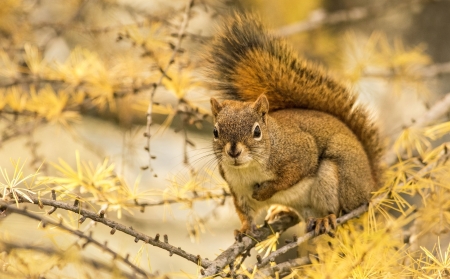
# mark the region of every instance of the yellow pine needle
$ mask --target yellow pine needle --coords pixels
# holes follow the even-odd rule
[[[61,124],[66,127],[68,127],[70,122],[75,122],[79,121],[80,117],[79,113],[75,111],[68,111],[66,110],[69,105],[69,94],[64,91],[55,92],[52,87],[48,85],[37,93],[32,87],[30,90],[30,100],[27,104],[27,109],[31,111],[36,112],[38,116],[45,118],[48,122],[53,123],[57,123]]]
[[[187,67],[181,71],[175,70],[169,70],[169,73],[167,73],[172,79],[163,79],[162,83],[169,91],[173,93],[179,100],[185,97],[189,89],[199,85],[199,82],[194,81],[192,77],[192,68]]]
[[[450,133],[450,121],[442,123],[427,127],[424,132],[424,135],[431,139],[431,140],[435,140],[444,136]]]
[[[394,92],[401,93],[405,85],[419,93],[429,92],[421,80],[417,78],[417,70],[429,64],[432,60],[425,53],[425,45],[419,45],[407,50],[401,40],[395,39],[392,45],[386,35],[380,32],[375,32],[367,39],[363,40],[359,38],[353,33],[347,33],[346,38],[348,50],[346,52],[347,58],[343,64],[345,65],[344,74],[352,83],[359,83],[364,76],[364,73],[368,72],[370,78],[370,72],[375,70],[375,74],[379,72],[388,74],[392,74],[392,78],[389,80]]]
[[[395,237],[402,228],[413,220],[416,216],[412,214],[413,210],[408,210],[405,215],[395,220],[389,221],[378,220],[380,226],[380,230],[369,230],[365,229],[370,221],[366,216],[362,216],[357,220],[352,220],[347,223],[343,227],[339,227],[336,238],[327,238],[327,241],[316,242],[316,251],[318,255],[318,260],[314,257],[311,258],[313,264],[300,267],[299,270],[306,274],[307,278],[397,278],[405,273],[399,264],[402,261],[405,250],[403,246],[401,238]]]
[[[450,266],[450,245],[449,243],[443,252],[440,241],[440,238],[438,238],[438,241],[433,250],[431,251],[426,248],[421,246],[421,250],[425,253],[426,260],[419,260],[419,262],[422,266],[421,267],[422,270],[428,270],[433,272],[430,275],[438,276],[432,278],[448,278],[449,274]]]
[[[1,50],[0,51],[0,76],[2,77],[11,78],[15,78],[17,77],[19,72],[18,67],[18,65],[11,60],[9,56],[5,51]]]
[[[32,45],[28,43],[24,44],[25,56],[24,58],[27,65],[29,69],[32,74],[39,75],[43,73],[46,65],[37,47]]]
[[[18,87],[14,86],[6,90],[6,95],[5,97],[7,105],[14,111],[17,112],[22,112],[26,109],[28,98],[28,94],[23,92],[23,91],[18,88]]]
[[[105,159],[102,163],[95,166],[90,162],[82,162],[78,151],[76,151],[76,169],[73,169],[68,163],[61,159],[59,159],[59,164],[52,164],[54,168],[58,170],[62,175],[58,177],[43,177],[46,181],[57,185],[54,189],[67,194],[80,186],[80,193],[89,193],[93,195],[96,200],[100,197],[104,198],[106,193],[117,190],[118,179],[114,174],[114,164],[110,164],[108,159]]]
[[[432,150],[431,150],[425,154],[424,154],[423,158],[423,162],[429,164],[429,163],[434,161],[437,160],[442,153],[443,152],[449,147],[448,143],[443,143],[445,144],[442,144]]]
[[[3,110],[7,104],[7,100],[6,98],[5,91],[4,89],[0,89],[0,110]]]
[[[424,130],[422,128],[418,128],[412,127],[413,128],[408,128],[402,131],[401,135],[399,136],[394,144],[394,148],[396,149],[398,154],[401,154],[404,150],[408,157],[412,157],[413,151],[417,150],[420,155],[424,154],[424,152],[430,148],[431,144],[429,138],[424,134]]]
[[[24,176],[23,169],[25,162],[20,166],[20,159],[16,162],[12,160],[10,161],[14,168],[14,172],[10,179],[10,177],[6,168],[0,168],[0,173],[3,178],[3,182],[0,180],[0,190],[2,194],[4,201],[11,193],[18,207],[19,205],[18,201],[20,197],[27,199],[30,203],[34,203],[31,199],[28,194],[36,194],[29,189],[33,186],[32,183],[29,185],[25,184],[27,180],[31,180],[34,181],[34,177],[38,175],[38,172]],[[25,187],[18,187],[22,185],[25,185]]]
[[[278,231],[277,233],[274,234],[269,236],[266,240],[260,242],[255,246],[255,250],[259,253],[261,253],[265,251],[265,253],[263,256],[263,258],[267,257],[271,252],[276,250],[278,242],[279,236],[280,236]]]
[[[117,75],[118,73],[109,68],[101,58],[95,53],[89,50],[77,46],[71,53],[65,63],[57,63],[52,78],[64,80],[67,83],[75,87],[83,83],[83,88],[87,89],[84,93],[91,98],[91,102],[100,109],[104,109],[108,103],[110,109],[114,111],[116,107],[116,104],[114,98],[114,89],[118,79]]]
[[[133,261],[136,266],[141,267],[141,263],[142,257],[144,256],[144,252],[146,254],[147,262],[150,272],[152,272],[151,262],[150,261],[150,257],[148,249],[148,245],[147,245],[144,243],[143,242],[139,249],[135,256],[134,255]]]

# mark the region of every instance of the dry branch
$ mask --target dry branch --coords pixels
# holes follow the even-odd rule
[[[40,204],[70,211],[81,215],[80,223],[82,222],[87,218],[105,225],[113,229],[111,231],[112,235],[117,230],[134,237],[134,241],[137,242],[140,240],[170,252],[170,255],[174,254],[186,259],[196,264],[199,264],[199,256],[191,254],[178,247],[173,246],[166,242],[159,241],[159,236],[154,238],[139,232],[134,229],[101,216],[95,212],[89,210],[83,209],[78,206],[71,205],[65,202],[58,201],[47,199],[40,199],[30,196],[30,197],[34,204]],[[210,265],[210,261],[201,258],[200,265],[205,268]],[[24,203],[29,203],[29,201],[25,199],[20,199],[19,202]]]
[[[85,235],[82,231],[72,229],[61,222],[57,222],[53,220],[37,214],[27,211],[26,207],[24,208],[19,208],[12,204],[0,200],[0,204],[3,209],[13,213],[19,214],[41,222],[43,227],[44,227],[50,224],[79,237],[81,239],[87,240],[83,246],[88,244],[92,244],[96,246],[100,249],[112,255],[113,259],[117,259],[121,261],[127,265],[137,273],[142,275],[146,277],[154,277],[154,275],[149,274],[140,268],[129,261],[128,256],[124,257],[114,251],[105,245],[96,240],[91,236]]]
[[[221,199],[221,200],[226,199],[226,198],[231,196],[232,195],[224,190],[223,189],[223,193],[217,194],[208,193],[199,195],[200,194],[197,194],[191,197],[187,198],[182,198],[164,199],[159,201],[151,202],[141,202],[135,201],[135,203],[133,204],[126,204],[124,205],[128,207],[132,207],[134,206],[143,208],[147,207],[165,205],[165,204],[184,203],[191,203],[197,201],[204,201],[208,200]]]
[[[285,262],[258,270],[256,275],[259,276],[265,277],[269,276],[275,278],[277,275],[282,276],[287,275],[291,273],[293,268],[294,268],[305,265],[311,263],[310,257],[306,256],[307,257],[298,258],[289,260]]]
[[[150,140],[151,138],[150,129],[152,122],[153,98],[157,88],[161,85],[164,78],[167,77],[167,73],[171,65],[174,63],[176,55],[177,55],[181,47],[181,43],[183,38],[189,21],[191,8],[194,4],[194,0],[190,0],[186,6],[185,11],[183,15],[183,20],[180,26],[178,33],[176,42],[173,48],[172,56],[171,54],[168,64],[161,70],[161,75],[157,83],[154,84],[151,93],[150,91],[149,104],[147,109],[146,118],[147,120],[146,125],[146,129],[144,135],[147,138],[146,142],[145,149],[148,153],[148,166],[144,167],[152,171],[151,164],[152,157],[150,147]]]
[[[395,77],[409,78],[414,80],[421,79],[428,79],[440,77],[447,74],[450,74],[450,62],[446,62],[444,63],[438,63],[425,66],[414,71],[411,74],[407,73],[400,73],[393,68],[387,69],[367,69],[362,73],[362,77],[378,78],[387,79]]]
[[[44,246],[33,245],[25,243],[18,244],[17,242],[9,242],[5,240],[0,240],[0,250],[8,253],[16,249],[22,249],[26,250],[33,251],[44,254],[48,256],[56,256],[62,259],[67,258],[66,251],[58,249],[53,246]],[[92,269],[101,270],[107,273],[113,271],[114,266],[92,258],[84,257],[80,257],[80,261],[86,266],[90,266]],[[130,272],[127,272],[121,269],[118,274],[119,275],[125,278],[135,279],[137,277]]]
[[[276,257],[281,255],[303,243],[317,236],[312,230],[311,232],[307,233],[301,237],[298,238],[297,241],[288,244],[280,248],[273,252],[267,257],[262,260],[260,264],[257,265],[258,268],[264,267],[266,265],[271,261],[274,261]],[[358,217],[364,213],[368,210],[368,205],[366,204],[361,206],[349,213],[340,217],[336,220],[338,225],[342,225],[343,224],[351,219]]]
[[[340,10],[332,13],[328,13],[323,9],[319,9],[312,12],[310,14],[306,20],[291,24],[278,29],[277,34],[283,37],[289,36],[294,34],[313,30],[325,25],[333,25],[341,23],[348,23],[361,20],[368,18],[386,14],[388,10],[408,8],[417,3],[424,2],[426,0],[412,0],[408,1],[398,1],[393,3],[389,1],[384,1],[383,3],[373,2],[377,4],[361,7],[356,7],[345,10]]]
[[[202,272],[202,276],[205,277],[213,276],[217,274],[224,268],[228,265],[234,262],[235,259],[240,255],[254,247],[258,242],[263,240],[275,232],[279,232],[284,231],[290,227],[296,225],[298,221],[289,216],[284,216],[269,226],[266,225],[256,230],[254,237],[244,236],[238,236],[236,242],[227,249],[220,254],[215,260],[211,262],[206,270]]]
[[[424,127],[431,124],[437,120],[442,117],[450,111],[450,91],[442,99],[437,102],[423,115],[416,121],[407,128],[417,128]],[[397,159],[397,153],[393,146],[385,154],[384,160],[388,165],[392,165]]]

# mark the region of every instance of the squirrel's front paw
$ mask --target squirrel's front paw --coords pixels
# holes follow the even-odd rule
[[[276,191],[274,187],[272,186],[270,181],[266,181],[259,184],[258,183],[253,187],[253,191],[252,198],[253,198],[259,201],[264,201],[270,198],[274,195]]]

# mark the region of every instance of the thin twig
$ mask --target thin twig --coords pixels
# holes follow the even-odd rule
[[[63,260],[65,260],[71,254],[67,255],[67,250],[56,249],[54,245],[45,247],[41,246],[24,243],[18,244],[18,242],[8,242],[3,238],[0,242],[1,251],[9,252],[15,249],[21,249],[27,250],[34,251],[50,256],[56,256]],[[115,267],[102,261],[99,261],[93,258],[81,257],[80,260],[84,265],[89,266],[93,269],[98,270],[102,270],[109,273]],[[118,270],[120,276],[132,279],[136,278],[135,274],[122,270]]]
[[[234,244],[220,254],[214,261],[210,262],[207,269],[202,272],[202,277],[208,277],[216,275],[221,272],[223,268],[233,262],[238,256],[254,247],[256,244],[275,232],[279,232],[284,231],[290,227],[297,225],[298,221],[289,216],[282,216],[269,226],[266,225],[262,227],[257,229],[254,237],[246,236],[238,236]]]
[[[95,212],[81,208],[64,202],[41,198],[39,199],[33,196],[29,195],[34,204],[40,204],[74,212],[83,216],[80,220],[80,223],[84,219],[88,218],[96,222],[104,224],[112,229],[111,234],[116,231],[120,231],[126,234],[134,237],[135,242],[140,240],[170,252],[170,254],[175,254],[192,262],[198,265],[198,259],[196,255],[188,253],[180,248],[161,241],[157,238],[153,238],[145,234],[139,232],[132,228],[103,217]],[[203,259],[201,262],[201,266],[205,268],[210,265],[210,261]],[[29,201],[25,199],[19,199],[19,203],[29,203]]]
[[[450,91],[442,99],[437,102],[423,115],[419,117],[417,121],[416,121],[407,128],[419,128],[424,127],[431,124],[448,113],[450,110]],[[396,161],[398,157],[397,153],[393,146],[385,153],[384,160],[388,165],[392,165]]]
[[[191,9],[194,3],[194,0],[190,0],[186,6],[185,11],[183,15],[183,20],[180,26],[178,33],[177,39],[174,48],[173,46],[173,51],[168,63],[162,71],[162,73],[157,83],[154,84],[151,93],[150,91],[149,104],[147,110],[146,120],[147,119],[146,125],[146,129],[144,135],[147,139],[146,142],[145,149],[148,153],[148,166],[143,168],[147,168],[152,172],[151,163],[152,157],[150,147],[150,142],[151,136],[150,131],[150,127],[152,123],[152,118],[153,98],[155,94],[157,88],[161,85],[164,78],[167,77],[167,72],[172,64],[174,63],[176,55],[177,55],[181,47],[181,43],[184,36],[185,31],[188,25],[190,14]]]
[[[273,260],[277,257],[281,255],[307,241],[316,237],[315,233],[316,232],[312,231],[298,238],[297,241],[288,244],[282,247],[271,253],[265,258],[261,262],[261,263],[256,266],[260,267],[258,268],[263,267]],[[364,213],[368,210],[368,203],[359,207],[347,214],[340,217],[336,220],[338,225],[341,225],[354,218],[358,217]]]
[[[285,262],[277,264],[273,266],[267,267],[257,271],[257,277],[261,276],[263,277],[267,277],[269,276],[275,279],[277,272],[279,276],[283,276],[291,273],[293,268],[294,268],[312,263],[311,262],[310,256],[306,256],[301,258],[291,259]]]
[[[344,10],[328,13],[323,9],[313,10],[306,20],[291,24],[278,29],[276,33],[279,36],[286,37],[294,34],[313,30],[325,25],[333,25],[341,23],[347,23],[362,20],[367,18],[385,14],[388,9],[391,10],[398,8],[398,9],[406,7],[407,8],[414,6],[413,4],[420,2],[425,2],[425,0],[412,0],[408,1],[399,1],[393,5],[391,1],[386,1],[382,3],[374,2],[376,4],[362,7],[356,7]]]
[[[228,192],[224,191],[222,193],[218,194],[212,194],[208,192],[208,193],[201,195],[197,195],[187,198],[182,198],[164,199],[160,201],[152,202],[140,202],[136,201],[135,203],[125,204],[125,206],[130,207],[145,207],[158,206],[167,204],[182,203],[191,203],[194,201],[202,201],[216,199],[220,199],[222,200],[227,197],[229,197],[232,195]]]
[[[8,203],[0,200],[0,206],[5,207],[7,211],[22,215],[41,222],[43,227],[47,226],[49,224],[57,227],[72,234],[77,236],[82,239],[86,240],[85,244],[92,244],[96,246],[100,249],[112,255],[113,259],[117,259],[123,262],[131,268],[136,272],[146,277],[154,277],[154,275],[149,274],[128,260],[128,257],[124,257],[114,251],[105,245],[96,240],[90,236],[86,235],[82,231],[72,229],[61,222],[57,222],[53,220],[37,214],[30,212],[24,208],[19,208],[14,205]]]
[[[450,73],[450,62],[446,62],[444,63],[439,63],[428,65],[424,67],[419,68],[410,74],[411,73],[405,73],[397,71],[393,68],[383,69],[367,69],[362,73],[362,77],[370,77],[387,79],[396,77],[407,78],[412,80],[423,79],[427,79],[439,77]]]

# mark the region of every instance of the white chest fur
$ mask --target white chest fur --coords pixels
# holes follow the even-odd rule
[[[315,178],[305,178],[286,190],[277,192],[269,199],[265,201],[258,201],[252,198],[253,188],[255,184],[274,179],[274,174],[266,171],[256,162],[251,162],[248,166],[238,168],[231,166],[223,165],[223,170],[229,186],[238,198],[252,209],[252,215],[256,214],[261,210],[271,205],[276,204],[285,205],[297,210],[299,214],[304,216],[305,214],[309,207],[310,193],[311,186],[315,183]]]

